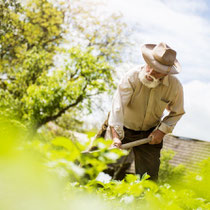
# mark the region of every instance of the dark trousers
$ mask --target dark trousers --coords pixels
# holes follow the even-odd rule
[[[114,169],[114,173],[110,175],[112,175],[114,179],[121,180],[125,177],[126,173],[126,171],[130,166],[134,157],[135,165],[135,172],[141,176],[146,173],[150,175],[150,179],[155,181],[158,179],[158,175],[160,163],[160,151],[162,147],[163,143],[162,142],[159,144],[152,145],[150,144],[144,144],[133,148],[131,152],[130,152],[128,156],[124,156],[119,159],[113,168]],[[150,134],[155,128],[151,128],[150,130],[146,131],[136,131],[125,128],[124,127],[125,136],[123,140],[122,139],[122,144],[123,144],[137,140],[148,137]]]

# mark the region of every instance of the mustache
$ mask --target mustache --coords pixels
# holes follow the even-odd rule
[[[145,69],[146,68],[142,69],[143,70],[139,72],[139,78],[142,83],[149,88],[154,88],[158,86],[160,82],[160,80],[153,77],[154,76],[148,75],[148,74]],[[148,76],[152,78],[153,80],[154,81],[150,81],[145,77]]]
[[[160,79],[156,79],[154,76],[147,74],[149,73],[145,73],[146,76],[148,76],[153,79],[154,82],[158,82],[159,80]]]

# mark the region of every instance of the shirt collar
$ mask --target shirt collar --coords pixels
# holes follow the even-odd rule
[[[164,77],[162,81],[162,84],[166,86],[170,85],[169,84],[169,80],[168,75]]]

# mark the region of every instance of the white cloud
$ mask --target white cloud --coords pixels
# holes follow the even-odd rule
[[[203,12],[207,11],[207,6],[206,2],[201,0],[202,1],[194,0],[185,0],[181,2],[177,2],[177,0],[163,0],[161,1],[165,3],[166,4],[171,8],[172,8],[177,11],[182,12],[187,12],[185,11],[192,13]]]
[[[176,135],[194,138],[203,140],[210,141],[210,130],[209,126],[210,122],[210,83],[205,83],[198,81],[193,81],[184,85],[185,105],[185,109],[186,113],[178,123],[175,129],[174,130],[174,134]]]
[[[207,11],[207,6],[204,0],[197,1],[193,0],[183,0],[175,3],[175,0],[122,0],[110,0],[110,7],[113,11],[118,10],[123,13],[128,23],[134,26],[134,30],[137,48],[139,49],[139,43],[156,43],[161,41],[165,41],[173,48],[177,50],[177,55],[183,67],[183,71],[180,76],[182,81],[188,81],[197,79],[204,80],[210,80],[210,71],[207,71],[210,65],[210,57],[208,52],[210,47],[210,22],[201,16],[202,12]]]

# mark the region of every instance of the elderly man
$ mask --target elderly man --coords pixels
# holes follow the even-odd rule
[[[157,180],[160,162],[160,151],[162,147],[162,140],[165,135],[172,132],[177,122],[185,112],[183,106],[183,89],[181,84],[177,78],[172,74],[178,74],[182,68],[176,58],[176,52],[163,42],[158,44],[146,44],[141,47],[143,57],[146,63],[144,66],[139,66],[128,72],[126,74],[122,79],[113,98],[113,103],[108,122],[108,126],[106,134],[106,138],[110,138],[113,139],[113,146],[120,148],[121,144],[126,143],[150,136],[152,137],[152,141],[150,143],[138,146],[133,148],[136,174],[142,175],[147,172],[150,176],[150,180]],[[162,119],[163,113],[166,108],[169,112],[168,115]]]

